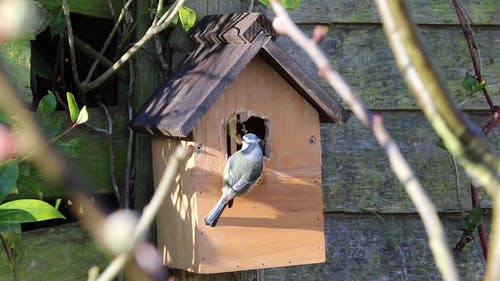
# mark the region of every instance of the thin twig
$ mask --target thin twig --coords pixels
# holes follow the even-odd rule
[[[107,0],[108,9],[110,13],[115,21],[115,22],[117,21],[116,14],[114,10],[114,8],[113,4],[111,0]]]
[[[460,182],[458,166],[457,162],[453,154],[449,153],[450,157],[452,160],[453,165],[454,169],[455,183],[455,188],[459,210],[462,219],[466,218],[465,217],[464,210],[460,195]]]
[[[474,36],[474,31],[469,23],[472,23],[460,0],[452,0],[454,7],[462,29],[464,36],[466,40],[476,77],[479,82],[483,81],[482,75],[480,49],[479,49],[477,40]],[[498,115],[499,114],[498,109],[488,94],[487,87],[483,87],[482,91],[488,105],[492,114],[492,119],[485,127],[482,132],[485,137],[497,126],[499,120]],[[483,252],[484,257],[487,257],[488,253],[488,240],[483,222],[478,227],[479,236]],[[478,188],[472,181],[470,187],[473,206],[475,208],[480,208]]]
[[[127,157],[125,171],[125,176],[124,197],[123,195],[124,203],[124,207],[129,209],[130,205],[130,199],[132,187],[133,148],[134,140],[134,131],[129,128],[128,130],[127,153]],[[133,117],[133,113],[134,103],[133,95],[135,88],[135,83],[136,79],[135,72],[135,67],[132,58],[129,61],[129,71],[130,75],[127,97],[127,110],[128,120],[131,121]]]
[[[162,40],[159,36],[155,36],[153,40],[154,40],[156,52],[156,56],[158,59],[160,63],[160,67],[161,69],[160,74],[163,81],[163,76],[168,72],[170,68],[169,64],[165,58],[163,51],[163,46],[164,48],[165,44],[163,44]]]
[[[75,214],[78,215],[81,223],[92,236],[97,239],[101,225],[104,220],[103,212],[98,208],[97,204],[91,202],[86,194],[91,194],[91,189],[81,180],[80,175],[73,170],[71,165],[67,165],[64,159],[53,150],[49,145],[49,141],[37,125],[33,115],[18,97],[12,84],[6,77],[1,66],[0,67],[0,98],[0,111],[7,116],[11,116],[19,125],[19,132],[23,134],[23,140],[22,147],[24,153],[31,153],[30,159],[40,170],[47,179],[54,182],[67,187],[73,195],[73,202],[83,202],[80,204],[73,204],[76,208],[85,204],[85,212],[78,212],[78,210],[74,210]]]
[[[485,228],[483,223],[481,223],[478,227],[479,238],[481,243],[482,250],[484,258],[487,258],[488,256],[489,249],[488,244],[488,239]],[[480,204],[478,188],[475,184],[471,182],[470,187],[471,196],[472,204],[473,208],[481,208],[481,204]]]
[[[133,1],[134,0],[128,0],[123,7],[118,18],[115,23],[112,30],[108,36],[102,47],[100,51],[100,56],[104,56],[104,53],[107,49],[111,41],[118,29],[121,23],[125,17],[126,12],[127,12],[129,7]],[[97,66],[100,60],[96,59],[90,69],[85,80],[85,83],[88,83],[93,75]]]
[[[121,206],[122,204],[122,195],[116,179],[115,172],[115,156],[113,146],[113,120],[107,108],[103,103],[99,103],[99,105],[103,111],[106,117],[108,125],[106,136],[108,143],[109,157],[110,175],[111,183],[117,199]]]
[[[473,66],[476,77],[479,83],[483,81],[481,70],[481,65],[480,54],[477,41],[474,37],[473,31],[467,19],[470,19],[467,14],[460,0],[452,0],[453,5],[454,7],[467,43]],[[485,98],[489,107],[491,112],[494,113],[495,111],[495,106],[488,92],[486,87],[483,87],[482,91]]]
[[[74,43],[73,32],[70,15],[70,9],[67,0],[63,0],[63,4],[62,5],[67,27],[68,35],[68,39],[70,55],[73,77],[77,85],[80,85],[80,81],[77,70],[75,51]]]
[[[404,186],[407,193],[411,199],[423,221],[428,238],[430,246],[438,267],[442,275],[445,280],[458,280],[458,274],[456,270],[452,256],[448,248],[445,234],[437,213],[434,206],[428,197],[407,163],[397,145],[386,130],[380,116],[375,116],[369,111],[361,100],[339,74],[330,64],[329,60],[313,41],[306,37],[296,26],[292,21],[285,10],[277,0],[272,0],[271,3],[277,17],[272,24],[278,32],[285,33],[290,36],[292,40],[308,54],[318,67],[320,75],[325,78],[328,82],[350,107],[352,111],[362,123],[371,130],[378,142],[384,149],[389,159],[393,171]]]
[[[73,35],[75,46],[78,49],[88,56],[92,59],[99,61],[102,65],[103,66],[108,68],[112,66],[114,62],[110,60],[96,51],[93,47],[89,45],[85,42],[77,37],[78,36]],[[127,81],[128,77],[127,77],[125,72],[121,70],[118,70],[116,74],[117,74],[119,79],[123,81]]]
[[[490,241],[488,249],[487,264],[486,270],[484,278],[485,281],[496,281],[500,280],[500,222],[500,189],[497,188],[494,195],[491,195],[493,208],[492,209],[492,223],[491,230]]]
[[[10,264],[13,276],[13,278],[15,281],[19,281],[15,261],[15,259],[12,253],[11,249],[8,244],[5,238],[0,234],[0,239],[4,249],[5,254],[6,253],[9,263]]]
[[[157,5],[157,9],[153,19],[152,26],[155,26],[157,24],[158,20],[161,15],[163,8],[163,0],[159,0]]]
[[[150,225],[154,220],[163,203],[166,199],[175,181],[176,176],[182,168],[186,161],[190,158],[193,151],[192,146],[186,149],[181,146],[179,146],[170,158],[169,163],[162,176],[155,192],[149,203],[144,207],[143,212],[136,226],[133,234],[131,238],[131,245],[137,246],[145,236],[149,230]],[[96,281],[108,281],[113,279],[123,268],[131,257],[134,247],[132,247],[130,251],[125,252],[116,256],[110,264],[102,273]]]
[[[254,6],[254,0],[250,0],[249,3],[248,12],[251,12],[249,13],[253,12]]]
[[[115,72],[127,62],[129,58],[135,54],[142,46],[154,36],[164,30],[172,21],[175,15],[186,0],[177,0],[170,8],[158,21],[157,25],[151,26],[142,37],[115,62],[112,67],[108,69],[100,76],[91,82],[83,82],[81,85],[82,91],[90,91],[98,87],[105,81],[111,77]]]
[[[385,31],[398,66],[411,92],[416,98],[435,131],[440,135],[449,151],[456,157],[458,161],[477,182],[482,185],[492,198],[494,208],[499,206],[500,194],[500,159],[491,148],[487,146],[468,120],[458,109],[447,93],[446,89],[430,59],[423,50],[423,45],[417,34],[415,25],[412,21],[404,1],[391,1],[377,0],[376,2]],[[500,223],[500,210],[494,210],[493,217],[491,240],[486,269],[485,280],[500,280]]]

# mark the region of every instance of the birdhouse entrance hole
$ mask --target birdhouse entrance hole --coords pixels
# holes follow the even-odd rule
[[[264,157],[270,158],[270,147],[269,120],[256,116],[245,113],[236,113],[228,118],[226,122],[226,142],[227,148],[226,152],[228,157],[241,148],[241,137],[248,133],[252,133],[258,136],[263,141],[262,146]]]

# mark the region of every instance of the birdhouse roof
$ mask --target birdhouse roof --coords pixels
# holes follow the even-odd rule
[[[187,137],[198,122],[251,60],[257,55],[262,56],[267,63],[271,66],[305,99],[318,111],[321,122],[343,123],[349,118],[349,113],[329,94],[325,91],[290,58],[279,47],[274,41],[276,36],[269,20],[261,14],[257,13],[240,13],[204,17],[193,30],[191,37],[195,43],[195,47],[166,79],[162,85],[146,103],[133,119],[130,125],[133,129],[148,132],[152,134],[160,133],[166,136],[179,137]]]

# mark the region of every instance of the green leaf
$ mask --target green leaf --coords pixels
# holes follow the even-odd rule
[[[281,0],[281,3],[285,9],[293,10],[297,8],[301,3],[301,0]],[[272,6],[271,5],[269,0],[260,0],[258,1],[268,7]]]
[[[16,182],[19,174],[19,170],[17,160],[9,160],[5,161],[0,164],[0,202],[4,200],[4,199],[15,187]]]
[[[473,208],[464,220],[462,224],[462,230],[466,231],[468,233],[473,233],[473,232],[482,222],[483,216],[483,212],[482,208]]]
[[[58,150],[58,151],[67,156],[73,157],[77,157],[82,153],[82,149],[86,146],[84,141],[81,139],[76,137],[66,141],[59,140],[56,142],[56,146]]]
[[[175,14],[172,20],[172,23],[175,25],[177,25],[179,21],[179,15],[177,14]]]
[[[82,124],[88,121],[89,115],[88,117],[88,112],[85,105],[83,107],[79,113],[76,122],[76,124]]]
[[[293,10],[297,8],[301,3],[301,0],[283,0],[281,1],[283,5],[286,9]]]
[[[8,202],[0,205],[0,224],[19,223],[33,222],[60,218],[65,219],[63,215],[52,206],[44,201],[32,199],[22,199]]]
[[[467,72],[462,82],[462,85],[465,90],[470,94],[472,94],[480,91],[484,89],[486,85],[486,81],[478,81],[478,80],[475,76],[471,75]]]
[[[484,80],[479,83],[473,85],[471,89],[471,93],[475,93],[481,91],[485,88],[486,84],[486,80],[485,82]]]
[[[18,189],[20,189],[20,193],[24,196],[22,197],[26,198],[43,199],[43,195],[42,191],[38,188],[39,184],[31,177],[24,175],[20,174],[18,177],[17,184]]]
[[[178,13],[183,28],[186,32],[190,30],[194,25],[196,20],[196,12],[192,9],[186,6],[181,6]]]
[[[5,125],[9,125],[10,123],[10,122],[9,118],[5,117],[0,111],[0,123]]]
[[[71,13],[81,14],[84,15],[101,18],[113,19],[113,17],[109,10],[108,1],[98,0],[84,0],[86,1],[78,0],[68,0],[69,5]],[[61,6],[61,0],[37,0],[41,3],[46,7],[50,9]],[[111,0],[112,4],[115,14],[119,14],[123,6],[123,0]]]
[[[56,202],[54,207],[57,211],[58,210],[62,201],[62,200],[63,199],[59,198],[55,200],[57,201]]]
[[[49,90],[47,95],[44,96],[40,101],[38,105],[37,113],[38,117],[42,118],[49,118],[52,113],[56,110],[57,104],[54,93],[53,92]]]
[[[7,243],[10,248],[12,249],[17,247],[21,242],[21,238],[22,234],[21,225],[19,224],[0,224],[0,234]]]
[[[442,138],[438,138],[440,139],[436,142],[436,146],[446,151],[448,151],[448,150]]]
[[[269,0],[259,0],[259,2],[263,4],[267,7],[271,7],[271,5]]]
[[[52,17],[52,19],[49,25],[50,29],[50,32],[52,36],[61,35],[65,33],[66,31],[66,22],[61,4],[57,6],[49,8],[49,11]]]
[[[66,93],[67,97],[68,109],[69,109],[70,117],[71,120],[74,124],[76,122],[80,112],[74,96],[72,93],[68,92]]]

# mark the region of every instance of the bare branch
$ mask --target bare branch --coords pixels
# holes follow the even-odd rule
[[[66,23],[68,34],[68,39],[72,69],[73,77],[75,81],[76,85],[80,86],[80,81],[77,70],[75,51],[74,43],[73,32],[70,16],[70,9],[67,0],[63,0],[63,4],[62,4],[64,16],[65,16]]]
[[[125,182],[124,189],[123,204],[126,208],[130,208],[130,199],[132,187],[133,163],[133,153],[134,135],[134,131],[129,128],[128,130],[127,153],[127,158],[125,172]],[[127,96],[127,110],[128,120],[131,121],[133,117],[133,109],[134,105],[133,92],[134,92],[136,79],[134,66],[133,59],[129,59],[129,69],[130,77]]]
[[[376,0],[378,9],[388,38],[397,63],[412,93],[418,101],[426,116],[445,143],[448,149],[471,176],[484,187],[491,197],[494,205],[491,239],[486,271],[485,280],[500,280],[500,223],[500,201],[500,160],[494,152],[483,142],[478,132],[474,131],[468,121],[453,103],[429,58],[424,53],[423,46],[416,33],[416,29],[410,17],[404,2],[400,1],[392,1]]]
[[[414,26],[403,2],[399,1],[389,1],[377,0],[376,2],[390,43],[397,63],[412,93],[416,98],[425,114],[452,154],[456,157],[458,161],[479,183],[483,185],[490,194],[495,194],[494,189],[500,188],[500,159],[484,142],[477,131],[473,130],[468,120],[457,108],[449,96],[436,70],[424,52],[423,47],[416,33]]]
[[[112,280],[122,269],[130,258],[135,247],[140,243],[142,239],[147,233],[151,224],[154,220],[163,203],[166,199],[171,189],[175,182],[175,178],[185,163],[191,156],[193,150],[191,146],[186,149],[181,146],[179,146],[169,160],[169,164],[165,170],[154,194],[150,202],[144,207],[143,212],[135,228],[135,230],[131,238],[131,245],[133,245],[130,250],[116,256],[110,264],[97,280],[98,281],[105,281]]]
[[[273,23],[273,25],[278,32],[287,34],[308,54],[318,67],[320,76],[326,79],[335,91],[341,96],[364,126],[370,128],[378,142],[384,149],[389,159],[393,171],[404,186],[407,193],[410,197],[416,208],[424,224],[427,234],[429,240],[429,244],[437,264],[439,270],[440,270],[444,280],[458,280],[458,274],[452,257],[447,245],[447,240],[436,210],[430,199],[428,197],[407,163],[397,145],[383,126],[381,117],[372,114],[357,95],[330,64],[327,58],[314,42],[303,34],[291,20],[285,10],[277,0],[271,0],[272,6],[277,16]]]
[[[123,7],[119,16],[115,23],[115,24],[112,30],[108,36],[101,49],[99,54],[104,57],[104,53],[107,49],[112,39],[117,31],[127,12],[129,7],[133,1],[134,0],[128,0]],[[88,83],[92,77],[99,62],[99,59],[96,59],[90,69],[85,80],[86,83]],[[111,11],[114,9],[110,9]]]
[[[156,25],[152,25],[146,32],[141,39],[140,39],[129,49],[113,64],[111,68],[107,69],[103,74],[91,82],[83,82],[81,85],[82,91],[88,92],[98,87],[108,79],[121,67],[127,62],[129,58],[135,54],[142,46],[154,36],[164,30],[172,21],[175,15],[186,0],[177,0],[173,6],[159,19]]]
[[[483,81],[481,70],[481,61],[479,48],[477,45],[477,41],[475,37],[471,26],[468,21],[470,19],[467,14],[460,0],[452,0],[453,5],[454,7],[465,37],[473,65],[475,75],[478,81],[481,82]],[[487,86],[482,89],[483,94],[492,113],[496,112],[495,111],[495,106],[487,90]]]

